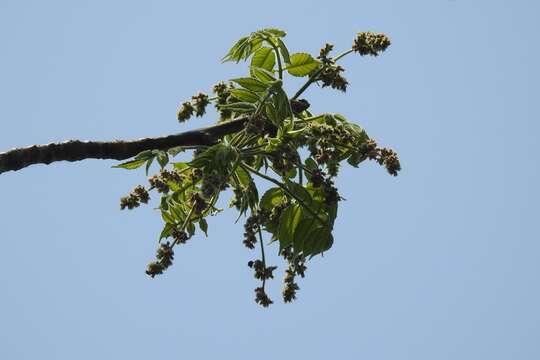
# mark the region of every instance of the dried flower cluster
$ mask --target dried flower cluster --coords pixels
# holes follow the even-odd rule
[[[361,55],[368,55],[377,56],[384,51],[390,46],[391,42],[389,38],[385,35],[381,33],[365,32],[359,32],[353,43],[352,49],[357,52]]]

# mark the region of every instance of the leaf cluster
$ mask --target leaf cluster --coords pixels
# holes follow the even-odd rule
[[[344,162],[356,167],[365,160],[374,160],[386,168],[390,174],[396,175],[400,168],[397,154],[389,149],[379,147],[360,126],[335,113],[311,114],[307,99],[297,100],[312,84],[320,84],[344,91],[347,83],[341,75],[344,69],[335,64],[340,58],[355,51],[363,55],[372,55],[387,48],[386,38],[368,33],[357,37],[352,48],[334,57],[329,56],[334,46],[326,44],[317,58],[305,52],[290,53],[283,40],[287,33],[281,30],[270,28],[254,32],[236,42],[222,60],[236,62],[244,61],[249,63],[246,76],[219,83],[213,89],[216,97],[209,97],[201,93],[184,103],[179,112],[184,122],[194,113],[203,115],[208,104],[213,103],[221,113],[221,121],[243,117],[248,118],[245,128],[234,134],[225,136],[212,146],[205,145],[146,151],[115,167],[131,170],[144,166],[147,173],[155,160],[160,165],[160,172],[149,178],[148,191],[155,190],[160,194],[159,209],[164,223],[155,260],[147,267],[147,273],[153,277],[164,272],[172,263],[174,247],[185,243],[195,235],[197,227],[206,235],[208,231],[207,218],[221,212],[216,206],[219,197],[231,190],[230,206],[236,208],[240,217],[246,216],[244,244],[249,250],[260,244],[260,258],[250,262],[255,278],[263,283],[255,289],[255,301],[265,307],[273,303],[265,290],[265,282],[272,277],[276,267],[266,264],[264,236],[268,237],[269,243],[278,243],[278,252],[288,264],[285,272],[283,298],[286,303],[294,299],[299,288],[295,280],[297,276],[304,277],[308,260],[329,250],[334,242],[333,231],[338,211],[338,205],[342,198],[333,182]],[[149,198],[146,188],[140,186],[124,199],[122,208],[134,208],[141,202],[148,202]],[[283,88],[285,74],[307,78],[305,83],[291,98]],[[191,162],[176,162],[173,158],[183,151],[193,151]],[[272,186],[262,193],[258,179]]]

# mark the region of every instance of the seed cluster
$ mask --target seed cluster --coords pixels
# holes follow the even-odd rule
[[[170,189],[168,183],[169,182],[182,183],[183,179],[182,175],[175,170],[170,171],[165,169],[162,169],[159,174],[151,176],[148,180],[151,187],[156,189],[159,193],[168,193]]]
[[[322,81],[322,87],[330,87],[341,91],[346,93],[347,85],[349,84],[345,77],[342,74],[345,69],[338,65],[329,65],[324,68],[319,76],[319,80]]]
[[[401,169],[400,161],[396,152],[391,149],[387,148],[379,148],[374,140],[369,139],[360,146],[356,155],[355,163],[357,164],[362,161],[366,159],[375,160],[379,164],[385,167],[389,174],[396,176]]]
[[[270,161],[271,159],[273,169],[279,174],[284,175],[295,168],[300,161],[300,157],[297,150],[297,146],[292,140],[285,138],[271,151],[270,156]]]
[[[164,270],[171,266],[174,258],[174,252],[171,245],[167,242],[168,243],[160,244],[157,250],[156,255],[157,261],[149,263],[146,270],[146,274],[153,278],[157,275],[162,274]]]
[[[177,114],[178,122],[184,122],[191,118],[194,113],[197,117],[201,117],[205,114],[206,110],[206,106],[210,103],[208,95],[201,92],[196,95],[192,97],[191,101],[183,102]]]
[[[381,52],[385,51],[388,46],[390,46],[391,42],[389,38],[385,35],[381,33],[365,32],[360,32],[355,39],[352,46],[353,50],[363,56],[366,55],[378,56]]]
[[[220,112],[220,119],[223,120],[230,118],[232,114],[231,110],[221,108],[221,105],[227,104],[230,95],[230,91],[233,87],[232,84],[227,84],[223,82],[219,82],[218,84],[214,85],[213,90],[214,94],[218,97],[215,105],[216,109]]]
[[[138,207],[142,203],[147,204],[150,198],[148,193],[146,189],[142,186],[138,185],[129,195],[120,199],[120,205],[122,211],[126,208],[131,209]]]
[[[263,261],[261,260],[256,260],[254,261],[250,261],[248,262],[248,266],[253,269],[254,269],[254,276],[256,279],[263,280],[272,279],[274,278],[273,273],[274,270],[277,269],[277,266],[272,266],[266,267]]]

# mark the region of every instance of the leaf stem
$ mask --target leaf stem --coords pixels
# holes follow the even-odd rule
[[[279,79],[282,80],[283,76],[283,69],[281,61],[281,56],[278,48],[274,42],[268,37],[265,37],[265,39],[272,47],[276,55],[278,66],[278,71]]]
[[[298,98],[313,82],[317,81],[318,77],[321,73],[327,66],[328,65],[323,65],[320,69],[313,74],[306,82],[295,94],[291,99],[294,100]],[[332,59],[334,63],[335,62],[336,62],[345,56],[355,51],[351,48]]]

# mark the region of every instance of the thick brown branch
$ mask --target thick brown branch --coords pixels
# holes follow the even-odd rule
[[[145,150],[158,149],[164,150],[177,146],[212,145],[221,137],[240,131],[248,120],[245,116],[234,120],[199,129],[162,137],[150,138],[128,141],[117,141],[105,142],[72,140],[60,143],[54,143],[14,149],[0,154],[0,173],[19,170],[34,164],[48,164],[58,161],[77,161],[87,159],[110,159],[121,160],[130,158]]]
[[[249,117],[241,117],[230,121],[203,128],[168,136],[127,141],[117,141],[105,142],[72,140],[60,143],[54,143],[14,149],[0,154],[0,173],[19,170],[34,164],[48,164],[59,161],[77,161],[87,159],[109,159],[122,160],[130,158],[145,150],[157,149],[164,150],[174,147],[181,146],[212,145],[225,135],[235,133],[243,129]],[[300,113],[309,108],[310,104],[304,99],[299,100],[291,99],[291,107],[295,113]]]

